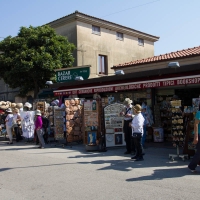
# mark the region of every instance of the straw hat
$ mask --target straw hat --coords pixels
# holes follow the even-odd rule
[[[140,113],[142,108],[141,107],[139,104],[136,104],[133,108],[136,113]]]
[[[16,106],[18,109],[23,108],[23,104],[21,103],[16,103]]]
[[[32,108],[32,105],[28,102],[27,101],[24,105],[24,107]]]
[[[133,101],[128,98],[126,98],[123,103],[125,105],[130,105],[132,102]]]
[[[11,107],[14,108],[16,107],[16,103],[11,103]]]
[[[12,113],[12,109],[10,108],[9,107],[6,111],[6,112],[11,113]]]
[[[40,110],[36,110],[35,113],[35,115],[37,115],[41,116],[41,111]]]
[[[19,109],[18,108],[14,108],[14,111],[18,113],[19,113]]]

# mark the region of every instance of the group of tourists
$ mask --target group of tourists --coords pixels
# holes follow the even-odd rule
[[[13,144],[13,129],[16,138],[16,142],[18,142],[23,139],[22,135],[21,126],[21,121],[22,121],[18,107],[13,110],[10,108],[8,108],[5,112],[6,117],[5,116],[5,121],[6,131],[10,142],[6,143],[10,145]],[[34,136],[36,144],[40,144],[38,148],[45,148],[45,144],[48,143],[48,136],[47,129],[49,121],[48,120],[45,115],[45,113],[41,113],[41,111],[40,110],[36,110],[35,113],[34,128],[35,126],[34,135]],[[30,110],[31,107],[27,107],[27,110]]]
[[[146,128],[148,125],[148,121],[146,115],[146,106],[137,104],[133,107],[132,102],[133,101],[128,98],[126,98],[123,103],[125,107],[124,106],[124,110],[119,115],[124,116],[124,121],[123,130],[125,138],[126,146],[126,150],[125,154],[133,154],[134,156],[130,158],[133,159],[137,161],[141,161],[145,159],[143,158],[144,154],[144,145],[146,137]]]

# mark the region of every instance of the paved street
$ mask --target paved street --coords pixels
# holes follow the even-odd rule
[[[99,200],[112,199],[120,200],[123,199],[127,200],[138,199],[186,199],[195,200],[199,198],[200,174],[192,174],[187,168],[188,160],[184,161],[179,160],[172,162],[168,159],[168,153],[176,153],[175,149],[167,147],[157,147],[157,143],[153,147],[149,146],[146,150],[145,160],[140,162],[131,161],[130,156],[123,156],[124,148],[116,148],[110,149],[106,152],[86,152],[83,145],[77,144],[63,148],[51,146],[45,149],[39,149],[33,144],[26,144],[22,142],[12,145],[6,145],[5,141],[0,141],[0,200],[38,200],[42,199],[49,200],[69,200],[84,200],[88,199],[91,200],[95,199]]]

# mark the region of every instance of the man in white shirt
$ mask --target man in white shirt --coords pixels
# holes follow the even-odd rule
[[[130,159],[135,159],[137,161],[141,161],[145,159],[143,159],[142,146],[141,141],[143,134],[143,127],[145,119],[141,113],[141,106],[138,104],[136,104],[133,108],[135,115],[133,119],[131,124],[132,130],[132,134],[134,142],[134,145],[136,149],[136,155]]]

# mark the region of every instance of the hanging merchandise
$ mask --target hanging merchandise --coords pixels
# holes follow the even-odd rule
[[[83,112],[84,120],[84,143],[86,146],[86,150],[99,150],[99,142],[101,135],[101,100],[99,99],[97,100],[85,100],[84,103],[84,114]]]
[[[35,115],[35,111],[20,111],[21,120],[22,132],[23,137],[27,138],[28,139],[33,138],[34,136],[34,131],[35,127],[34,122]]]
[[[64,136],[63,125],[64,125],[63,120],[63,112],[65,112],[64,109],[57,106],[54,106],[54,139],[59,141],[64,140],[65,140]]]
[[[82,113],[83,103],[84,99],[74,98],[67,98],[65,99],[65,103],[66,123],[66,130],[67,142],[75,142],[79,143],[82,142],[83,138],[84,129],[83,124],[83,111]],[[95,108],[95,105],[94,106]]]
[[[171,133],[172,131],[173,146],[176,147],[177,150],[177,154],[169,154],[169,158],[173,160],[175,159],[173,158],[179,157],[185,160],[185,158],[188,158],[188,154],[187,156],[186,154],[180,155],[179,150],[180,147],[183,147],[184,137],[185,137],[184,130],[183,117],[181,109],[180,110],[181,104],[181,100],[176,100],[174,101],[170,101],[171,105],[172,119],[172,128]]]
[[[123,121],[124,117],[122,116],[120,116],[120,112],[124,109],[124,105],[119,103],[116,103],[108,105],[104,109],[105,129],[105,131],[106,137],[105,135],[106,143],[106,147],[119,146],[123,146],[125,145],[123,129]]]

